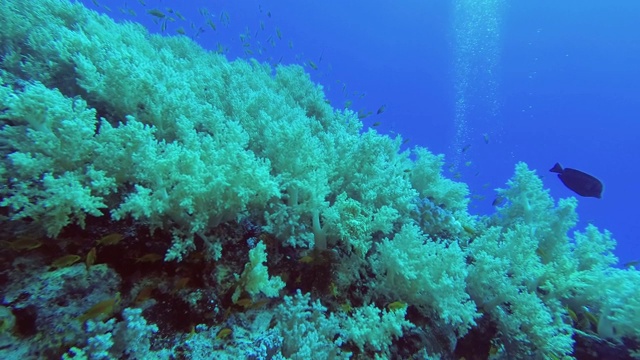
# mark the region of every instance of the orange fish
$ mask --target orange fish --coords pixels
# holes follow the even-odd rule
[[[253,303],[253,301],[249,298],[242,298],[244,299],[239,299],[236,303],[236,305],[240,306],[246,309],[250,307]]]
[[[174,288],[173,292],[176,292],[183,289],[187,287],[187,285],[190,280],[188,277],[183,277],[178,279],[177,279],[174,284]]]
[[[81,259],[81,257],[77,255],[69,254],[71,255],[66,255],[61,257],[57,259],[52,262],[51,266],[55,268],[60,268],[70,266],[72,265]]]
[[[115,297],[110,299],[104,300],[98,303],[92,307],[77,319],[82,323],[88,320],[96,318],[101,315],[109,316],[113,311],[116,306],[120,303],[120,295],[118,292]]]
[[[87,271],[89,271],[90,267],[95,263],[97,256],[97,251],[95,247],[94,247],[90,249],[86,256],[85,263]]]
[[[21,237],[16,240],[11,242],[7,241],[0,241],[0,244],[15,251],[24,250],[32,250],[40,247],[44,243],[36,238],[26,237]]]
[[[124,239],[124,235],[117,233],[114,233],[107,235],[98,240],[96,244],[105,246],[109,245],[115,245],[119,243],[120,241]]]
[[[134,303],[139,304],[151,298],[151,294],[155,287],[150,285],[141,289],[138,293],[134,301]]]
[[[163,259],[162,255],[155,253],[148,253],[136,259],[136,263],[143,262],[156,262],[162,259]]]

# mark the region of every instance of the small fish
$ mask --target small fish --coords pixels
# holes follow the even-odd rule
[[[207,19],[207,23],[212,30],[216,31],[216,26],[214,22],[210,19]]]
[[[226,53],[229,50],[221,44],[219,43],[217,47],[216,48],[216,52],[220,54]]]
[[[134,300],[134,303],[137,304],[143,303],[145,301],[151,298],[152,291],[156,288],[154,286],[148,285],[150,286],[146,286],[139,291]]]
[[[251,298],[241,298],[243,299],[239,299],[235,304],[244,308],[247,309],[253,305],[253,302]]]
[[[315,70],[318,70],[318,67],[313,61],[309,60],[308,63],[311,68]]]
[[[201,27],[199,27],[193,37],[196,38],[198,38],[200,34],[204,33],[205,29]]]
[[[502,196],[499,195],[493,200],[492,205],[492,206],[497,207],[502,205],[503,204],[504,204],[506,199]]]
[[[466,233],[467,233],[472,236],[475,236],[477,233],[477,231],[472,227],[468,225],[462,225],[462,226]]]
[[[92,247],[87,254],[85,259],[85,263],[87,271],[89,271],[90,267],[95,263],[97,256],[97,251],[95,247]]]
[[[123,235],[119,233],[112,233],[105,236],[104,236],[95,243],[98,245],[104,245],[102,246],[114,245],[118,244],[120,241],[124,239]]]
[[[371,115],[372,115],[372,113],[371,111],[365,112],[362,110],[358,112],[358,118],[361,120],[366,118]]]
[[[574,323],[578,323],[578,317],[576,313],[572,309],[567,306],[565,306],[565,308],[569,316]]]
[[[471,161],[467,161],[466,163],[465,161],[465,166],[468,167],[472,165],[472,162]]]
[[[495,345],[492,344],[490,348],[489,353],[491,355],[496,355],[498,352],[499,348]]]
[[[142,6],[146,6],[146,4],[144,0],[138,0],[138,1]]]
[[[182,14],[177,11],[176,10],[175,14],[180,20],[185,21],[186,21],[186,19]]]
[[[548,171],[558,173],[558,177],[565,186],[579,195],[586,197],[594,197],[600,199],[602,196],[603,186],[602,182],[593,176],[578,170],[570,168],[563,168],[558,162]]]
[[[250,306],[250,309],[255,309],[260,308],[269,303],[270,299],[266,298],[258,301],[254,303]]]
[[[181,35],[185,35],[186,33],[184,29],[182,28],[184,27],[180,27],[176,29],[176,32]]]
[[[153,8],[155,9],[151,9],[147,10],[147,13],[155,17],[160,18],[164,18],[167,16],[161,10],[157,9]]]
[[[344,105],[344,109],[350,108],[352,104],[352,101],[348,100],[346,101],[345,101]]]
[[[410,140],[411,139],[406,139],[402,142],[402,146],[403,145],[407,144]]]
[[[622,267],[627,268],[636,267],[640,264],[640,260],[635,260],[633,261],[628,262],[622,265],[624,266]]]
[[[33,250],[38,248],[42,246],[43,242],[36,238],[28,237],[21,237],[11,242],[7,241],[0,241],[0,244],[5,247],[9,248],[15,251],[26,250]]]
[[[136,263],[144,262],[145,263],[150,263],[159,261],[159,260],[163,259],[163,256],[159,254],[155,253],[148,253],[136,259]]]
[[[224,11],[223,10],[220,14],[219,18],[223,26],[228,27],[228,26],[230,22],[230,17],[228,13]]]
[[[92,307],[77,319],[82,323],[86,322],[87,320],[96,318],[99,316],[104,315],[108,316],[112,313],[114,309],[120,302],[120,295],[118,292],[115,297],[110,299],[104,300],[98,303]]]
[[[372,125],[372,127],[376,127],[382,124],[379,122],[374,122]]]
[[[383,113],[386,109],[386,105],[381,105],[378,109],[376,113],[376,115],[379,115]]]
[[[461,153],[464,153],[468,151],[471,146],[471,144],[469,144],[465,145],[461,150]]]
[[[228,328],[223,328],[217,333],[216,338],[221,340],[226,338],[230,336],[233,332],[232,329]]]
[[[557,354],[551,353],[547,353],[546,356],[549,360],[560,360],[560,359]]]
[[[277,26],[275,30],[276,32],[276,36],[277,34],[278,39],[282,39],[282,34],[279,28]]]
[[[186,288],[190,280],[190,278],[188,277],[181,277],[183,278],[179,278],[174,284],[174,288],[173,291],[174,293],[178,291]]]
[[[338,288],[334,282],[332,281],[329,285],[329,292],[332,296],[337,297],[339,294]]]
[[[306,255],[299,259],[300,264],[301,263],[308,264],[314,261],[314,258],[312,256]]]
[[[397,301],[390,303],[387,307],[390,311],[394,311],[406,308],[407,306],[407,304],[401,301]]]
[[[582,306],[582,310],[584,311],[584,315],[590,324],[596,329],[598,328],[599,319],[593,314],[588,307],[584,306]]]
[[[483,136],[483,137],[485,144],[489,144],[489,137],[488,133],[484,133]]]
[[[59,258],[55,260],[51,263],[51,266],[55,268],[60,268],[67,267],[72,265],[81,259],[81,257],[77,255],[69,254],[71,255],[66,255]]]

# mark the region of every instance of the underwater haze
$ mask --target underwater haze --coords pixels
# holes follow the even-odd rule
[[[361,115],[365,126],[375,127],[379,132],[403,136],[406,148],[419,145],[446,156],[446,175],[469,184],[472,194],[471,213],[490,214],[496,195],[494,189],[502,187],[518,161],[524,161],[537,172],[555,199],[577,195],[563,185],[549,169],[556,163],[592,174],[604,183],[603,198],[579,198],[579,228],[590,222],[611,231],[618,244],[615,252],[621,265],[640,260],[638,206],[640,202],[640,147],[638,142],[640,105],[640,29],[636,23],[640,12],[640,4],[635,1],[563,1],[509,2],[502,0],[417,1],[390,2],[386,1],[198,1],[186,2],[120,0],[82,3],[121,21],[139,21],[152,32],[175,36],[179,28],[208,50],[224,52],[229,58],[253,58],[272,64],[303,64],[314,82],[322,85],[333,107],[350,107]],[[149,9],[178,10],[187,20],[164,21],[145,12]],[[226,27],[219,17],[222,10],[231,18]]]

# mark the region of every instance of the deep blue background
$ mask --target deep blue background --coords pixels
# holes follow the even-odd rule
[[[637,245],[640,222],[637,206],[640,201],[640,123],[640,2],[634,0],[602,1],[512,1],[429,1],[337,0],[321,1],[182,1],[120,0],[95,3],[85,0],[84,4],[117,19],[141,22],[155,33],[162,32],[162,22],[145,12],[150,8],[160,9],[177,21],[166,21],[165,35],[174,35],[179,26],[205,48],[215,50],[218,43],[228,48],[227,57],[253,57],[262,61],[305,64],[314,81],[322,84],[334,106],[339,107],[351,100],[353,110],[375,112],[382,104],[386,105],[385,113],[363,119],[368,127],[379,121],[378,131],[391,134],[398,133],[411,140],[406,146],[421,145],[456,161],[457,167],[447,168],[447,174],[469,184],[474,198],[470,211],[480,214],[490,213],[495,188],[501,187],[512,174],[516,161],[524,161],[539,173],[555,198],[574,196],[549,170],[555,162],[596,175],[605,185],[603,199],[579,198],[580,228],[589,222],[612,231],[618,243],[617,253],[621,263],[640,259]],[[461,28],[485,35],[484,21],[454,25],[461,10],[473,3],[476,11],[497,16],[500,25],[488,38],[461,33]],[[456,119],[455,102],[461,98],[465,99],[464,138],[456,137],[461,118]],[[246,55],[239,36],[247,33],[253,54]],[[482,72],[488,61],[498,66],[490,76]],[[460,52],[460,39],[474,46],[471,52]],[[230,16],[228,27],[221,24],[220,15],[222,10]],[[167,11],[169,7],[182,13],[186,22]],[[461,80],[461,64],[472,70]],[[459,92],[461,81],[466,81],[466,91]],[[216,26],[215,32],[206,22],[210,18]],[[309,66],[309,60],[317,64],[317,71]],[[471,146],[461,154],[461,144]],[[489,77],[495,86],[486,86]],[[270,35],[276,46],[267,42]],[[283,37],[276,36],[276,27]]]

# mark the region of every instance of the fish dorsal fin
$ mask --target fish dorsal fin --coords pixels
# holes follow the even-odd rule
[[[563,172],[563,170],[562,166],[558,163],[557,163],[549,170],[550,172],[561,173]]]

